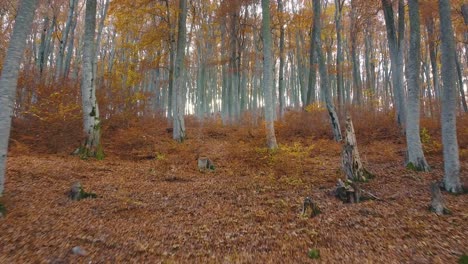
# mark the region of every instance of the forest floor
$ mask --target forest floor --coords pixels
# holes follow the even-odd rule
[[[339,178],[343,177],[340,164],[341,145],[332,141],[327,134],[317,130],[315,120],[296,117],[295,123],[277,124],[280,149],[274,153],[266,151],[264,129],[247,126],[223,127],[218,124],[188,124],[188,139],[182,144],[175,143],[167,132],[165,124],[154,122],[150,125],[131,125],[125,129],[109,126],[103,137],[107,156],[105,160],[82,160],[69,154],[74,149],[71,145],[51,153],[35,145],[33,136],[23,136],[28,133],[17,128],[14,132],[8,164],[6,191],[2,201],[9,212],[0,221],[0,263],[305,263],[317,261],[325,263],[457,263],[461,256],[468,253],[468,195],[443,195],[452,215],[438,216],[428,210],[431,182],[442,179],[443,169],[439,144],[433,139],[427,158],[433,169],[429,174],[404,169],[404,139],[390,126],[381,128],[376,116],[374,121],[355,121],[359,148],[365,167],[377,177],[361,186],[383,200],[370,200],[357,204],[344,204],[330,194]],[[67,192],[75,181],[81,182],[85,190],[96,193],[99,197],[73,202],[67,196]],[[306,196],[311,196],[321,209],[321,214],[312,218],[301,216],[302,202]],[[203,173],[197,170],[198,156],[208,156],[215,164],[215,170]],[[465,141],[461,143],[462,165],[462,182],[468,183],[468,162]],[[85,256],[74,255],[71,249],[77,245],[87,252]],[[321,257],[313,261],[308,255],[310,251],[318,251]],[[322,131],[328,131],[327,124],[321,116]],[[466,125],[459,137],[468,133]]]

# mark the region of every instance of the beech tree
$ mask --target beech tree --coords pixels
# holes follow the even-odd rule
[[[275,149],[278,147],[277,145],[274,124],[274,117],[273,94],[273,88],[272,75],[273,71],[272,64],[272,40],[270,28],[270,0],[262,0],[262,24],[263,46],[263,89],[265,104],[265,123],[267,134],[267,145],[269,149]]]
[[[457,104],[456,77],[455,47],[453,30],[451,18],[451,5],[450,0],[439,0],[439,4],[441,44],[441,57],[442,67],[441,71],[442,79],[442,112],[441,116],[442,132],[443,153],[444,161],[444,186],[447,191],[455,193],[461,192],[462,188],[460,180],[460,170],[459,151],[456,128],[456,108]]]
[[[407,80],[408,90],[406,131],[407,149],[407,166],[416,170],[427,171],[430,169],[423,152],[420,136],[420,80],[420,66],[421,62],[420,55],[420,25],[419,4],[419,0],[408,0],[410,27],[410,44],[407,65]]]
[[[0,196],[2,196],[4,189],[8,144],[10,136],[11,124],[16,96],[16,90],[21,62],[25,48],[27,43],[26,40],[31,28],[37,3],[37,0],[22,0],[19,4],[18,10],[15,21],[14,29],[10,41],[0,77]]]
[[[87,0],[86,5],[86,13],[85,28],[83,50],[83,56],[82,79],[81,87],[83,114],[83,125],[85,140],[83,145],[80,150],[80,154],[84,157],[95,157],[99,159],[103,159],[103,152],[100,144],[101,128],[101,124],[98,104],[96,96],[96,83],[94,66],[95,48],[96,10],[97,0]]]
[[[173,110],[173,137],[176,141],[181,142],[186,138],[185,131],[184,115],[185,113],[184,108],[185,102],[183,73],[184,69],[184,64],[186,41],[186,27],[187,9],[187,5],[186,0],[179,0],[179,15],[178,26],[177,47],[175,64],[175,72],[174,76],[175,80],[173,90],[172,102]]]

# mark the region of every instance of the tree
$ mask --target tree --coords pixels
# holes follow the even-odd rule
[[[186,135],[185,133],[184,112],[184,102],[185,98],[184,91],[184,85],[185,83],[183,77],[186,41],[186,28],[187,8],[187,4],[186,0],[179,0],[179,16],[178,25],[177,48],[176,53],[174,81],[173,99],[173,137],[176,141],[181,142],[185,139]]]
[[[313,31],[317,33],[314,36],[314,42],[319,63],[320,78],[322,89],[321,89],[325,94],[324,96],[327,109],[329,114],[330,120],[332,127],[333,134],[336,141],[341,141],[342,139],[341,131],[339,122],[337,114],[331,96],[327,66],[325,62],[325,57],[322,50],[321,32],[321,24],[320,20],[321,10],[321,5],[320,0],[313,0],[314,18],[314,27]]]
[[[26,40],[32,24],[37,3],[37,0],[22,0],[19,5],[18,12],[16,18],[13,32],[10,41],[0,78],[0,197],[3,194],[5,178],[8,147],[13,111],[16,95],[16,91],[18,78],[21,62],[26,45]]]
[[[263,46],[263,89],[265,105],[264,104],[265,112],[265,119],[267,135],[267,145],[269,149],[274,149],[278,148],[276,140],[274,124],[274,117],[273,94],[273,86],[272,75],[273,71],[272,64],[272,38],[270,28],[270,9],[269,11],[270,1],[268,0],[262,0],[262,24]]]
[[[280,57],[279,70],[278,84],[279,96],[279,106],[280,118],[282,119],[284,116],[285,105],[284,82],[284,75],[285,53],[285,31],[283,23],[283,4],[282,0],[277,0],[279,17],[280,35],[279,53]]]
[[[407,166],[417,170],[424,171],[430,170],[429,166],[424,156],[420,136],[420,84],[419,80],[420,74],[420,66],[421,62],[420,53],[420,25],[419,4],[419,0],[408,0],[410,25],[410,47],[407,64],[407,81],[408,89],[406,135],[407,145]]]
[[[102,148],[100,144],[101,124],[98,104],[96,96],[96,86],[94,73],[95,41],[96,17],[96,10],[97,0],[87,0],[86,5],[84,42],[83,47],[83,55],[82,78],[81,88],[83,113],[83,126],[85,138],[85,141],[80,150],[80,155],[83,157],[95,157],[99,159],[103,158]]]
[[[444,163],[444,181],[445,189],[450,192],[457,193],[461,192],[462,188],[459,175],[460,171],[459,150],[456,131],[456,108],[457,104],[456,77],[455,47],[453,30],[451,18],[451,5],[450,0],[439,0],[440,27],[441,39],[441,65],[442,85],[442,112],[441,116],[442,130],[442,136]]]
[[[382,0],[382,6],[384,11],[384,15],[387,33],[387,39],[390,52],[393,89],[394,91],[396,114],[398,124],[403,127],[405,126],[406,118],[405,116],[406,112],[404,92],[403,85],[404,85],[403,78],[403,59],[405,22],[404,15],[404,5],[403,0],[398,0],[398,36],[396,31],[394,14],[391,0]]]

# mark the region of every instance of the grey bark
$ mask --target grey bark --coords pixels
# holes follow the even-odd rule
[[[334,138],[337,142],[342,140],[341,130],[337,114],[331,96],[331,89],[329,83],[329,79],[327,66],[325,62],[325,58],[322,50],[321,31],[321,23],[320,19],[321,11],[321,5],[320,0],[313,0],[314,18],[314,31],[316,32],[314,41],[316,49],[316,52],[318,56],[320,76],[321,89],[324,93],[325,100],[331,124]]]
[[[456,96],[456,76],[455,47],[453,30],[451,18],[451,5],[450,0],[439,0],[439,7],[441,31],[441,59],[442,67],[441,71],[442,75],[442,112],[441,116],[442,130],[442,136],[444,163],[444,179],[445,189],[450,192],[457,193],[462,191],[460,179],[460,172],[459,149],[457,140],[456,125],[456,107],[457,103]]]
[[[360,74],[360,61],[358,53],[357,41],[358,35],[358,31],[356,23],[356,19],[355,0],[351,0],[351,10],[350,14],[351,18],[351,25],[352,29],[350,39],[351,37],[351,55],[352,61],[353,83],[353,87],[354,91],[353,98],[353,103],[358,104],[356,105],[361,105],[362,101],[362,82]]]
[[[278,6],[278,10],[280,18],[280,36],[279,53],[280,55],[278,84],[279,98],[279,113],[280,119],[283,119],[284,115],[285,103],[285,90],[284,92],[285,86],[284,76],[285,58],[285,31],[283,23],[282,14],[283,16],[283,4],[282,0],[277,0]]]
[[[410,44],[409,57],[407,63],[407,81],[408,89],[406,133],[407,149],[407,166],[420,171],[429,171],[430,168],[425,158],[422,147],[420,136],[420,81],[419,83],[421,58],[420,57],[420,45],[421,47],[420,33],[419,0],[408,0],[410,25]]]
[[[67,46],[69,36],[71,28],[72,27],[74,14],[77,1],[75,0],[69,0],[69,8],[68,15],[66,23],[65,28],[62,34],[62,39],[60,39],[59,46],[59,51],[56,60],[56,64],[55,81],[58,82],[62,77],[63,79],[63,66],[65,54],[65,50]]]
[[[394,14],[391,0],[382,0],[382,4],[384,11],[384,15],[387,33],[387,38],[390,52],[393,90],[394,92],[397,123],[402,127],[405,127],[406,117],[405,118],[406,113],[404,89],[403,76],[403,72],[404,28],[404,7],[403,0],[399,0],[398,33],[398,37],[396,31]]]
[[[274,124],[274,111],[272,91],[273,86],[272,79],[273,68],[272,61],[272,40],[270,22],[270,12],[269,8],[270,2],[269,0],[262,0],[262,24],[263,46],[263,90],[265,105],[264,103],[265,115],[265,119],[267,135],[267,145],[269,149],[274,149],[278,148],[276,140]]]
[[[317,72],[316,66],[317,56],[316,52],[317,50],[315,46],[316,46],[315,40],[318,34],[315,25],[313,25],[311,32],[310,48],[309,59],[309,67],[308,84],[306,104],[307,105],[314,103],[316,100],[316,92],[315,88],[317,79],[316,76],[316,70]]]
[[[434,21],[432,17],[428,17],[425,22],[428,36],[429,53],[431,65],[432,75],[433,86],[436,99],[439,100],[440,98],[439,75],[438,71],[437,56],[437,51],[435,31]]]
[[[96,18],[96,0],[87,0],[86,5],[85,24],[85,28],[83,48],[82,79],[81,87],[83,114],[83,127],[85,136],[85,140],[81,154],[87,156],[96,156],[100,150],[100,132],[101,124],[99,114],[99,109],[96,96],[96,92],[94,70],[93,71],[95,52],[95,40]]]
[[[177,40],[177,46],[175,66],[174,81],[175,79],[173,90],[174,88],[173,95],[172,103],[173,111],[173,139],[181,143],[186,137],[184,117],[184,102],[185,98],[184,89],[184,85],[185,83],[183,77],[185,55],[186,39],[187,0],[180,0],[179,5],[178,33]]]
[[[460,92],[461,104],[462,107],[464,112],[466,113],[468,112],[468,108],[465,95],[463,79],[462,72],[461,64],[457,55],[456,50],[455,51],[455,59],[457,72],[457,76],[459,91]]]
[[[19,5],[14,27],[6,54],[0,78],[0,197],[2,196],[4,189],[7,156],[9,139],[11,127],[11,123],[16,95],[17,84],[21,61],[26,47],[26,40],[32,24],[37,3],[37,0],[22,0]]]
[[[343,104],[344,92],[343,66],[343,62],[342,39],[342,11],[344,3],[344,0],[335,0],[335,23],[337,38],[336,72],[337,84],[337,90],[338,108]]]

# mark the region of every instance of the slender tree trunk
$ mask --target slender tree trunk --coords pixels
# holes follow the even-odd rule
[[[317,54],[316,54],[315,39],[318,33],[317,33],[315,25],[314,25],[311,31],[310,49],[309,58],[309,69],[308,84],[306,104],[308,105],[314,103],[315,103],[316,99],[316,87],[315,89],[317,79],[316,74],[317,69],[316,68]]]
[[[316,33],[314,41],[318,57],[319,65],[321,89],[324,93],[325,100],[330,119],[331,124],[334,138],[337,142],[342,140],[341,130],[337,114],[331,96],[331,89],[329,84],[329,80],[328,71],[324,56],[322,49],[321,32],[321,23],[320,19],[321,11],[321,5],[320,0],[313,0],[314,18],[314,30]]]
[[[450,0],[439,0],[439,8],[441,28],[441,44],[442,80],[443,86],[442,95],[442,116],[441,120],[442,126],[442,137],[444,160],[444,179],[445,189],[450,192],[457,193],[462,191],[460,179],[460,171],[459,150],[456,129],[456,76],[455,47],[453,30],[451,18],[451,5]]]
[[[11,127],[11,123],[16,95],[17,82],[22,58],[27,43],[26,41],[32,24],[37,3],[37,0],[22,0],[19,5],[14,27],[6,54],[0,78],[0,197],[2,196],[4,189],[7,156],[9,139]]]
[[[83,119],[83,125],[85,137],[85,142],[81,150],[81,155],[87,157],[93,157],[102,158],[102,154],[100,144],[100,134],[101,124],[99,114],[99,109],[96,94],[95,78],[94,74],[93,65],[95,54],[95,40],[96,18],[96,0],[87,0],[86,5],[86,12],[85,29],[83,51],[83,59],[81,91],[82,95]]]
[[[404,33],[404,9],[403,0],[399,0],[398,32],[398,38],[396,33],[394,14],[391,0],[382,0],[382,5],[384,10],[384,14],[387,32],[387,36],[390,53],[393,88],[397,122],[402,128],[405,126],[406,118],[406,113],[404,89],[403,74],[403,55]]]
[[[425,158],[422,147],[420,136],[420,84],[419,80],[420,74],[420,41],[420,29],[419,6],[419,0],[408,0],[410,24],[410,43],[409,58],[407,62],[408,72],[407,80],[408,86],[408,100],[406,129],[407,151],[407,167],[420,171],[429,171],[430,168]]]
[[[175,78],[174,88],[173,109],[173,137],[176,141],[181,142],[185,139],[186,135],[185,131],[184,114],[184,102],[185,98],[184,89],[184,85],[185,83],[183,77],[185,55],[186,39],[186,30],[187,8],[187,0],[179,0],[179,16],[178,27],[177,46],[175,70],[174,78]]]
[[[343,99],[344,80],[343,77],[343,62],[342,39],[342,11],[344,0],[335,0],[335,22],[337,38],[337,52],[336,65],[337,85],[337,89],[338,107],[344,104]]]
[[[267,145],[269,149],[274,149],[278,148],[276,140],[274,124],[274,108],[272,94],[272,90],[273,86],[272,79],[273,68],[272,61],[272,40],[270,22],[270,0],[262,0],[262,24],[263,46],[263,89],[265,105],[265,116],[267,136]]]
[[[435,30],[434,21],[432,17],[426,19],[426,23],[425,21],[428,36],[429,50],[431,65],[433,84],[434,91],[436,100],[439,100],[440,98],[439,77],[437,59],[437,52]]]
[[[72,27],[76,3],[78,1],[74,0],[70,0],[69,3],[69,8],[67,20],[64,31],[63,31],[59,46],[59,52],[57,56],[56,65],[55,81],[58,82],[62,77],[63,79],[63,66],[65,51],[65,49],[67,46],[68,39],[71,27]]]
[[[457,77],[459,90],[460,94],[461,104],[464,112],[466,113],[468,112],[468,108],[465,95],[464,88],[463,78],[461,64],[457,55],[456,49],[455,52],[455,58],[457,73]]]
[[[283,16],[283,4],[282,0],[277,0],[280,23],[280,40],[279,51],[280,55],[279,72],[278,84],[279,96],[279,113],[280,119],[283,119],[284,115],[285,103],[284,78],[285,56],[285,31],[282,18]]]
[[[351,0],[351,13],[350,11],[351,19],[351,55],[352,61],[353,83],[353,92],[354,90],[353,98],[353,103],[360,105],[362,104],[362,82],[360,72],[360,61],[358,53],[357,41],[358,35],[358,30],[356,24],[356,19],[355,0]]]

